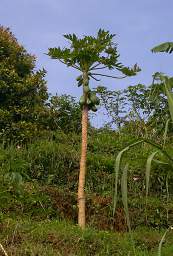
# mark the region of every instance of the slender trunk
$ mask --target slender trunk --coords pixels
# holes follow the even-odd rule
[[[88,120],[88,107],[86,106],[84,106],[82,113],[82,141],[81,150],[80,169],[79,176],[78,195],[78,223],[80,227],[84,229],[85,227],[86,218],[85,217],[85,193],[84,188],[85,184],[86,168],[87,147],[87,138]]]
[[[84,189],[85,185],[86,167],[87,149],[87,140],[88,122],[88,108],[87,104],[85,104],[82,111],[82,135],[81,150],[80,169],[79,174],[78,193],[78,224],[83,230],[85,227],[86,220],[85,213],[85,191]],[[83,74],[84,78],[84,84],[85,86],[88,82],[88,78],[87,73],[84,72]],[[87,95],[84,91],[85,102],[87,99]]]

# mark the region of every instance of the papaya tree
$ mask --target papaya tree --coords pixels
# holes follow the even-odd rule
[[[119,55],[117,51],[117,45],[113,42],[114,34],[110,34],[109,31],[105,31],[100,29],[95,37],[91,36],[86,36],[79,38],[74,34],[68,34],[63,36],[70,42],[69,48],[49,48],[48,55],[53,59],[57,59],[68,67],[72,67],[80,72],[80,75],[76,78],[78,87],[83,86],[83,93],[80,99],[80,104],[82,112],[82,135],[81,150],[80,169],[79,173],[78,194],[78,223],[81,228],[85,228],[85,195],[84,188],[85,184],[86,168],[87,144],[88,117],[88,113],[90,110],[96,112],[97,110],[97,105],[99,105],[99,99],[96,95],[94,91],[91,90],[89,83],[90,79],[95,79],[93,80],[99,81],[98,77],[104,77],[121,79],[126,77],[135,75],[140,70],[136,64],[133,68],[126,67],[119,62],[118,61]],[[107,70],[111,70],[115,69],[123,75],[120,76],[113,76],[106,73],[101,72],[100,71]]]

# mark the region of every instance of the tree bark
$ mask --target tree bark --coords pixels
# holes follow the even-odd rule
[[[78,193],[78,224],[83,230],[85,227],[86,220],[85,211],[85,189],[84,191],[85,185],[86,168],[87,148],[87,141],[88,121],[88,107],[86,102],[87,100],[87,92],[86,94],[84,90],[83,93],[83,94],[85,98],[85,103],[83,107],[82,114],[82,135],[81,150],[80,169],[79,174]],[[83,72],[83,77],[84,81],[83,82],[83,86],[88,85],[88,76],[87,72]]]
[[[84,106],[82,113],[82,141],[81,150],[80,169],[79,175],[78,194],[78,224],[83,230],[85,227],[86,220],[85,213],[85,193],[84,188],[85,184],[86,168],[87,147],[87,139],[88,121],[88,107],[86,106]]]

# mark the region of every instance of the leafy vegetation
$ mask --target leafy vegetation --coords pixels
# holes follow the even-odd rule
[[[90,90],[89,85],[89,81],[103,75],[112,76],[100,72],[106,68],[109,70],[114,69],[126,76],[135,75],[140,69],[135,65],[133,69],[127,68],[118,62],[117,46],[111,42],[114,36],[102,30],[99,31],[96,37],[85,37],[80,39],[73,35],[65,35],[72,47],[67,49],[53,48],[49,49],[50,56],[64,62],[68,66],[78,69],[82,73],[77,79],[78,86],[83,86],[84,94],[79,104],[71,95],[53,95],[48,97],[46,83],[44,79],[45,71],[35,71],[35,58],[27,53],[8,29],[1,27],[0,52],[0,140],[0,254],[5,255],[113,255],[173,256],[172,239],[173,213],[173,178],[172,174],[173,162],[172,116],[173,102],[172,98],[173,78],[157,72],[153,76],[153,83],[148,86],[140,84],[118,91],[99,86]],[[96,103],[100,102],[100,110],[106,112],[109,119],[105,126],[99,129],[88,123],[87,133],[87,154],[85,159],[87,167],[87,177],[85,186],[86,200],[86,227],[84,231],[77,226],[78,214],[76,192],[79,186],[78,181],[82,124],[81,123],[81,108],[91,110],[91,104],[88,99]],[[163,50],[170,53],[166,48],[158,48],[153,52]],[[83,76],[87,70],[87,85]],[[88,65],[88,70],[84,68],[84,63]]]

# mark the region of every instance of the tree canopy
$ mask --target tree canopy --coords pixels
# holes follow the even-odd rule
[[[0,29],[0,126],[1,138],[5,136],[10,140],[15,139],[22,141],[31,136],[39,131],[39,125],[37,121],[39,117],[40,111],[43,107],[48,98],[48,94],[46,85],[46,81],[44,79],[45,74],[45,70],[41,70],[35,71],[35,56],[28,54],[24,47],[19,44],[14,36],[9,29],[1,26]]]

